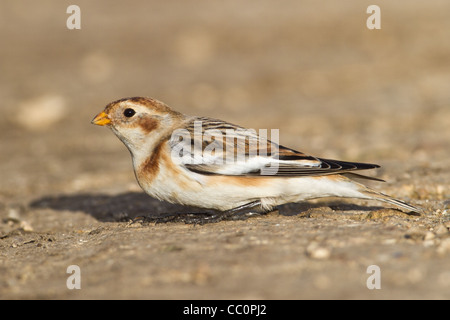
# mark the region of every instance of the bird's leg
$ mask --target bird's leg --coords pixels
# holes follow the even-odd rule
[[[261,201],[257,200],[225,211],[219,211],[210,215],[199,217],[194,214],[187,218],[183,219],[185,223],[201,224],[218,222],[224,220],[235,220],[257,214],[262,214],[267,212],[261,210]]]
[[[170,213],[159,216],[138,216],[133,219],[130,223],[131,224],[138,222],[142,224],[154,223],[159,224],[157,223],[180,222],[184,222],[190,219],[202,219],[198,216],[210,216],[215,213],[204,213]]]
[[[268,211],[261,211],[261,203],[258,199],[258,201],[251,202],[226,211],[221,211],[198,213],[172,213],[162,216],[157,217],[141,216],[134,218],[131,222],[131,224],[136,222],[147,223],[184,222],[187,224],[198,224],[213,223],[225,220],[236,220],[246,218],[253,215],[259,214],[263,214]]]

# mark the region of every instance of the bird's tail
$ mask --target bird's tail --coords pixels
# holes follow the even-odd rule
[[[364,188],[365,189],[360,192],[363,194],[369,199],[377,200],[385,202],[396,206],[408,211],[409,213],[413,212],[420,215],[422,212],[423,214],[423,209],[411,205],[401,200],[396,199],[389,196],[380,192],[375,191],[367,187],[363,186]]]

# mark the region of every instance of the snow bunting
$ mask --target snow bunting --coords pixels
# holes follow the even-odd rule
[[[420,209],[369,188],[351,179],[356,177],[376,180],[380,180],[354,173],[359,170],[378,168],[378,165],[325,159],[311,156],[283,146],[258,134],[254,131],[224,121],[209,118],[188,116],[173,110],[165,104],[153,98],[134,97],[121,99],[111,103],[92,120],[93,124],[109,127],[126,146],[131,153],[134,170],[139,185],[150,196],[173,203],[217,210],[218,212],[209,220],[216,221],[228,217],[256,211],[267,212],[278,205],[325,197],[340,197],[378,200],[394,205],[410,212],[421,213]]]

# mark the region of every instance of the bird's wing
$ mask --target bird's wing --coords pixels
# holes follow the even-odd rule
[[[173,160],[187,169],[200,174],[211,175],[256,176],[283,176],[287,177],[304,176],[313,176],[345,173],[360,170],[377,168],[380,166],[373,164],[341,161],[317,158],[280,145],[264,137],[257,134],[255,130],[247,129],[219,120],[204,118],[194,118],[184,127],[173,134],[169,142]]]

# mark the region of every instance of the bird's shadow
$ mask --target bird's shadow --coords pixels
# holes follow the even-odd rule
[[[141,216],[150,217],[157,217],[168,214],[197,213],[205,212],[205,210],[170,203],[158,200],[140,192],[128,192],[116,195],[100,194],[83,194],[69,195],[47,196],[34,200],[28,206],[33,209],[51,209],[61,211],[71,211],[75,212],[80,211],[88,214],[98,220],[103,222],[122,221],[127,221]]]
[[[28,206],[33,209],[50,209],[60,211],[84,212],[90,215],[99,221],[108,222],[127,221],[141,216],[154,218],[166,215],[171,215],[191,213],[210,213],[213,211],[198,208],[169,203],[164,201],[160,201],[140,192],[128,192],[117,195],[97,194],[83,194],[69,195],[47,196],[34,200]],[[380,209],[383,207],[362,206],[354,204],[331,201],[330,202],[310,203],[292,203],[280,206],[277,209],[281,215],[290,216],[302,214],[311,209],[318,208],[329,208],[340,211],[371,211]]]

